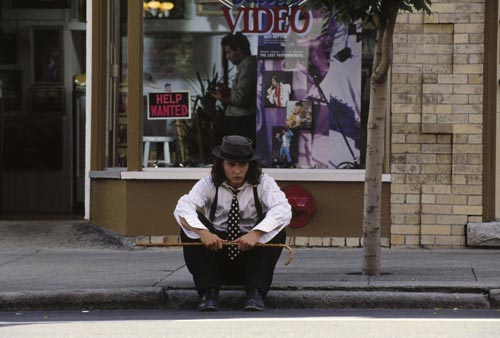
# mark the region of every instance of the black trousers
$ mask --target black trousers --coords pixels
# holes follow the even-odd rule
[[[204,246],[183,246],[184,258],[188,269],[193,276],[194,284],[200,295],[202,290],[208,288],[213,288],[220,289],[221,285],[242,285],[246,289],[257,288],[261,289],[265,297],[271,286],[275,267],[283,249],[279,247],[254,247],[250,250],[245,252],[240,252],[236,258],[232,262],[228,256],[228,246],[224,246],[222,250],[216,251],[212,251]],[[283,244],[286,242],[286,233],[284,228],[268,243]],[[200,239],[191,239],[181,230],[180,234],[182,242],[200,242]],[[215,232],[221,238],[226,239],[227,233],[219,232],[209,228],[211,232]]]

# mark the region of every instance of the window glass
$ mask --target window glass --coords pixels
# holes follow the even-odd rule
[[[107,167],[127,167],[127,37],[127,0],[107,0],[108,7],[107,12],[107,31],[108,40],[106,53],[108,62],[107,66],[106,83],[108,96],[106,114],[106,144],[105,159]]]
[[[363,52],[364,36],[360,22],[344,26],[321,13],[306,11],[299,7],[281,7],[274,5],[253,3],[243,8],[236,1],[232,10],[216,2],[209,4],[196,4],[190,1],[173,1],[169,2],[145,1],[144,5],[143,122],[143,167],[205,167],[212,163],[211,149],[219,144],[224,135],[235,133],[250,137],[261,155],[263,167],[286,168],[314,168],[350,169],[364,167],[365,135],[363,124],[368,112],[366,86],[371,66],[371,52]],[[241,42],[241,36],[248,41],[249,46]],[[372,44],[364,44],[370,51]]]

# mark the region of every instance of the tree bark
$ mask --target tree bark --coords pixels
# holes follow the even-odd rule
[[[377,40],[371,81],[370,98],[370,106],[367,127],[367,140],[364,197],[363,223],[364,249],[363,273],[369,275],[379,275],[381,271],[380,249],[382,174],[385,144],[385,120],[388,97],[387,76],[392,57],[392,40],[398,9],[394,0],[388,0],[383,3],[386,16],[378,21]]]
[[[372,80],[370,94],[371,98],[367,129],[366,169],[365,174],[364,197],[363,226],[364,246],[363,274],[376,275],[380,274],[381,265],[380,260],[381,196],[381,182],[384,152],[384,136],[387,93],[387,89],[386,82],[378,83]]]

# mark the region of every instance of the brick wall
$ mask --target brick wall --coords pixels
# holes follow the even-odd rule
[[[483,82],[484,1],[470,0],[444,1],[434,0],[432,6],[433,15],[429,16],[422,13],[400,13],[394,38],[393,61],[391,85],[391,172],[392,176],[391,195],[391,246],[465,247],[465,226],[468,221],[482,222],[482,116]]]
[[[351,248],[358,248],[363,246],[363,238],[357,237],[312,237],[292,236],[294,237],[287,236],[286,240],[286,244],[295,247],[328,247]],[[149,245],[153,244],[161,247],[164,243],[171,244],[181,243],[179,236],[172,235],[170,236],[143,236],[135,237],[133,240],[137,246]],[[389,247],[389,238],[381,237],[381,247]]]

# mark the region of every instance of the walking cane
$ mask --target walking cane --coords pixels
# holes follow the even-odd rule
[[[171,247],[192,246],[201,246],[205,244],[198,242],[188,242],[186,243],[154,243],[136,244],[136,246],[151,247]],[[288,260],[283,264],[286,266],[290,264],[294,258],[294,254],[292,249],[289,245],[285,244],[262,243],[257,243],[256,246],[263,247],[279,247],[287,249],[289,251],[289,255]],[[226,242],[222,244],[225,246],[236,245],[238,243]]]

